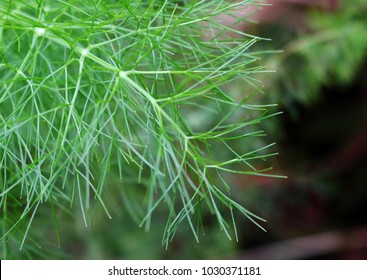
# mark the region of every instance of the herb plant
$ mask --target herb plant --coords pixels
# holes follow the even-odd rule
[[[71,212],[76,204],[86,226],[92,222],[95,209],[102,208],[107,218],[113,218],[114,207],[124,208],[139,225],[149,229],[152,225],[152,216],[157,207],[167,207],[167,221],[163,236],[163,245],[169,245],[179,225],[184,222],[198,241],[203,223],[201,209],[209,209],[228,238],[237,237],[235,211],[245,216],[259,226],[263,219],[251,212],[232,197],[229,174],[268,175],[268,169],[257,170],[257,162],[275,154],[267,151],[269,146],[257,146],[257,139],[265,135],[256,125],[272,115],[268,112],[271,105],[259,105],[246,92],[246,87],[259,87],[254,74],[266,71],[261,67],[254,65],[260,54],[251,51],[252,45],[260,39],[235,29],[236,23],[246,19],[246,15],[239,15],[236,10],[255,1],[171,1],[117,1],[8,0],[0,2],[0,41],[1,53],[0,76],[0,190],[2,258],[8,258],[14,248],[28,248],[32,256],[32,245],[40,242],[35,224],[53,222],[55,230],[53,234],[60,242],[59,211]],[[221,15],[230,15],[235,19],[229,27],[220,22]],[[115,196],[122,196],[122,204],[116,203]],[[50,233],[42,232],[43,237]]]

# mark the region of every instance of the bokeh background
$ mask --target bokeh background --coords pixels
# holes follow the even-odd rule
[[[256,75],[262,83],[262,88],[252,89],[239,85],[236,90],[247,96],[251,90],[258,91],[256,102],[278,104],[276,110],[284,112],[263,123],[261,128],[268,134],[259,145],[277,142],[273,149],[280,154],[268,160],[267,164],[274,166],[272,173],[289,176],[286,180],[268,177],[234,176],[229,179],[234,195],[246,207],[267,220],[264,232],[242,216],[237,216],[239,240],[230,240],[221,232],[215,219],[208,213],[203,213],[205,232],[198,244],[187,228],[182,227],[168,248],[162,247],[161,241],[166,221],[165,208],[157,209],[149,232],[145,232],[121,207],[116,206],[113,220],[108,220],[102,212],[96,207],[92,225],[86,229],[80,217],[60,213],[59,226],[61,248],[57,247],[57,238],[51,225],[47,238],[55,245],[48,248],[31,244],[20,258],[103,259],[367,259],[367,16],[367,0],[336,1],[288,0],[269,1],[273,6],[263,6],[251,18],[254,22],[245,21],[237,26],[248,33],[271,39],[262,41],[255,46],[253,52],[266,50],[268,54],[261,56],[260,64],[275,72]],[[240,13],[249,13],[258,7],[245,7]],[[43,232],[45,225],[41,223],[33,226]],[[231,18],[222,18],[227,21],[231,24]]]
[[[367,1],[355,0],[352,1],[273,1],[272,14],[268,15],[265,10],[258,16],[261,23],[257,28],[260,36],[272,38],[272,42],[264,47],[284,50],[277,55],[270,55],[267,64],[277,72],[273,75],[264,76],[266,99],[272,100],[279,105],[284,114],[271,123],[268,132],[278,144],[280,155],[275,159],[274,166],[282,169],[281,173],[288,175],[288,180],[256,181],[259,203],[269,221],[268,234],[254,233],[246,238],[239,254],[242,258],[277,259],[367,259],[367,253],[367,95],[367,19],[364,15],[367,10]]]

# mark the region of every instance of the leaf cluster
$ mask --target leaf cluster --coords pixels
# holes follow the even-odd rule
[[[234,25],[241,20],[235,10],[253,1],[160,1],[64,1],[60,0],[16,1],[0,2],[0,39],[1,53],[0,78],[0,198],[3,251],[5,257],[11,240],[23,247],[28,239],[32,240],[32,224],[47,220],[53,221],[59,239],[58,211],[70,212],[77,207],[86,226],[90,224],[94,206],[100,205],[109,219],[116,206],[113,199],[115,192],[122,196],[123,206],[140,225],[150,229],[153,211],[162,204],[169,210],[162,243],[167,245],[172,239],[179,224],[185,221],[197,240],[203,224],[200,214],[203,207],[208,208],[215,217],[220,228],[231,238],[230,222],[236,236],[234,210],[238,211],[257,224],[261,219],[232,198],[226,173],[261,175],[268,170],[257,170],[255,162],[273,154],[265,153],[267,146],[254,150],[248,144],[265,133],[256,129],[256,124],[269,117],[268,109],[270,105],[250,105],[245,90],[240,94],[231,93],[231,84],[238,83],[253,87],[257,82],[252,75],[265,70],[253,64],[259,57],[251,52],[252,45],[260,39],[222,24],[218,19],[223,13],[235,17]],[[223,214],[225,208],[232,217],[228,223]],[[39,211],[43,207],[49,211]]]

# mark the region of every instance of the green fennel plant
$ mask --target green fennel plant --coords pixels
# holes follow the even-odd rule
[[[154,212],[159,206],[167,209],[167,221],[163,236],[163,243],[166,247],[172,239],[179,225],[184,222],[198,241],[203,225],[201,210],[207,208],[216,219],[221,230],[230,238],[237,237],[234,211],[239,212],[259,226],[262,219],[247,209],[232,197],[228,177],[231,173],[269,176],[268,168],[259,170],[256,163],[276,154],[268,149],[271,145],[256,147],[256,139],[265,135],[256,125],[275,114],[268,111],[273,105],[256,104],[242,87],[258,87],[254,74],[267,71],[262,67],[254,66],[261,53],[251,52],[252,45],[261,39],[235,29],[234,25],[245,18],[235,11],[247,4],[258,5],[250,1],[84,1],[10,0],[0,2],[0,171],[1,253],[3,258],[11,258],[13,248],[28,249],[30,257],[43,241],[38,236],[55,235],[60,243],[59,211],[72,214],[76,207],[85,225],[91,224],[95,209],[102,208],[107,218],[113,218],[114,207],[124,208],[139,225],[149,230]],[[226,26],[218,20],[222,14],[231,15],[236,19],[231,26]],[[33,224],[48,223],[54,224],[54,233],[44,232]],[[122,205],[117,205],[115,195],[122,195]]]

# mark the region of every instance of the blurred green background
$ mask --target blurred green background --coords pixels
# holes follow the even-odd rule
[[[242,258],[275,259],[367,259],[367,253],[367,99],[367,20],[365,16],[367,9],[367,2],[362,0],[352,1],[274,1],[274,6],[266,9],[275,8],[279,10],[277,17],[267,20],[265,11],[264,24],[260,24],[257,31],[260,36],[272,38],[272,42],[262,45],[264,49],[280,49],[284,52],[269,55],[266,63],[271,69],[275,69],[276,73],[262,77],[264,84],[265,99],[277,103],[284,115],[266,123],[268,135],[278,144],[279,155],[272,164],[289,177],[287,180],[257,180],[251,188],[256,193],[258,202],[268,220],[268,234],[256,233],[251,229],[244,231],[245,237],[238,256]]]
[[[367,34],[367,2],[363,0],[339,1],[271,1],[273,6],[265,7],[253,17],[259,23],[240,26],[250,33],[273,40],[261,42],[254,47],[260,50],[272,50],[259,63],[277,71],[256,76],[262,82],[264,94],[258,94],[258,103],[276,103],[283,114],[270,119],[262,125],[267,134],[263,143],[278,143],[273,149],[280,154],[269,160],[276,174],[287,175],[289,179],[278,179],[235,175],[229,179],[235,196],[246,207],[267,220],[264,232],[242,216],[237,215],[239,238],[238,242],[228,240],[212,216],[204,212],[205,233],[198,244],[188,229],[183,226],[167,249],[160,244],[166,221],[165,209],[158,209],[152,221],[154,225],[148,233],[131,219],[121,206],[129,200],[111,190],[109,194],[120,207],[114,207],[113,220],[108,220],[96,206],[91,226],[86,229],[73,209],[58,213],[61,247],[58,248],[54,225],[50,223],[47,237],[55,247],[44,248],[42,244],[30,242],[17,258],[106,259],[367,259]],[[48,223],[32,226],[43,235]],[[238,90],[244,95],[250,95],[249,89],[239,86]],[[43,214],[53,219],[48,204]],[[18,244],[10,244],[16,250]]]

